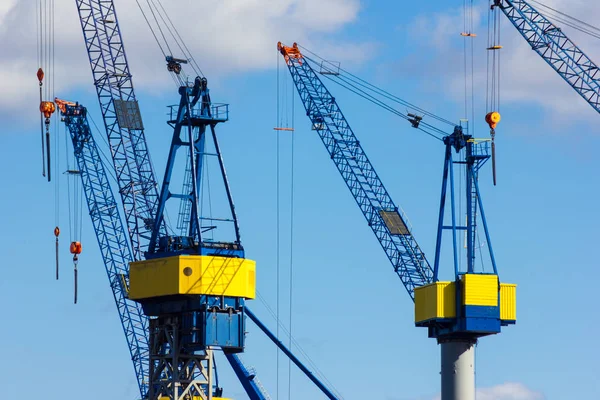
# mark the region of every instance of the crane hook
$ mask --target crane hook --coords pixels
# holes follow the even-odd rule
[[[488,124],[490,128],[491,142],[492,171],[493,177],[493,183],[496,187],[496,167],[495,144],[495,129],[500,121],[501,117],[499,112],[494,111],[486,114],[485,120]]]
[[[73,241],[75,242],[71,242],[70,251],[73,255],[74,271],[74,304],[77,304],[78,284],[78,272],[77,268],[78,262],[78,255],[81,254],[82,248],[81,242],[77,241]]]
[[[57,225],[54,229],[54,234],[56,239],[55,242],[56,263],[56,280],[60,279],[59,278],[59,240],[60,230],[58,226]]]

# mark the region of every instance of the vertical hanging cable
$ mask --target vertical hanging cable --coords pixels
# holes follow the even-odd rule
[[[295,109],[294,104],[295,97],[294,96],[293,90],[291,90],[292,95],[291,100],[291,129],[292,127],[291,136],[291,166],[290,189],[290,244],[289,275],[289,343],[288,345],[291,352],[292,348],[292,337],[293,333],[292,326],[293,304],[293,259],[294,229],[294,155],[295,151],[294,146],[294,139],[295,133],[294,128],[294,113]],[[288,358],[288,400],[291,400],[291,376],[292,366],[291,359]]]
[[[487,113],[485,119],[490,128],[491,143],[492,165],[493,184],[496,185],[496,164],[495,129],[501,118],[500,115],[500,55],[499,50],[503,49],[500,43],[500,12],[497,12],[497,8],[492,1],[488,15],[488,48],[487,85],[486,101]]]
[[[474,94],[474,40],[470,40],[471,48],[471,106],[471,120],[473,123],[470,128],[471,128],[469,132],[475,138],[475,122],[474,124],[475,119]],[[472,0],[470,2],[470,32],[473,32],[474,26],[473,13],[474,5]]]
[[[466,128],[473,137],[474,133],[474,108],[474,40],[477,35],[474,32],[473,7],[473,0],[463,0],[463,31],[460,36],[463,36],[463,57],[464,79],[464,118],[467,122]]]
[[[276,130],[276,214],[276,277],[277,281],[276,286],[276,315],[278,322],[280,319],[280,239],[280,200],[279,196],[280,190],[280,158],[280,141],[279,134]],[[279,55],[278,53],[277,58],[277,121],[276,126],[280,126],[280,68]],[[279,400],[279,358],[280,352],[278,347],[277,351],[276,368],[276,399]],[[276,333],[277,338],[279,341],[279,323],[277,324]]]

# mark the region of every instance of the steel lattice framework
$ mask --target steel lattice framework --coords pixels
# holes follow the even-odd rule
[[[496,0],[496,4],[536,52],[573,88],[598,112],[600,112],[600,72],[598,66],[556,26],[525,1],[521,0]]]
[[[117,178],[118,189],[121,196],[134,260],[141,260],[141,252],[146,246],[150,236],[153,218],[156,213],[158,198],[157,185],[148,151],[141,119],[114,5],[113,0],[76,0],[86,46],[110,147]],[[160,225],[161,231],[165,229],[164,223]]]
[[[127,290],[129,283],[129,263],[132,259],[132,254],[114,195],[87,120],[87,111],[83,106],[68,106],[62,114],[71,137],[89,211],[110,284],[125,334],[136,374],[141,396],[145,398],[148,388],[149,360],[148,319],[143,313],[141,305],[127,298]]]
[[[335,100],[313,69],[305,57],[286,57],[286,62],[308,116],[357,203],[409,294],[414,299],[414,288],[433,282],[433,271],[410,231],[407,218],[402,214],[392,200]]]

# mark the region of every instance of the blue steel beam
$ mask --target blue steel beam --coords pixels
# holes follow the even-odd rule
[[[87,111],[85,107],[78,105],[65,105],[65,111],[61,112],[71,137],[78,168],[81,178],[89,211],[111,288],[125,335],[138,382],[141,398],[145,398],[148,388],[147,384],[149,368],[148,321],[139,304],[126,298],[129,285],[129,263],[132,259],[132,254],[116,201],[109,182],[105,168],[100,156],[86,117]]]
[[[225,355],[235,373],[247,394],[250,400],[268,400],[269,398],[263,391],[259,385],[253,372],[250,372],[244,365],[240,359],[236,354],[225,353]]]
[[[244,307],[246,314],[267,336],[301,371],[325,394],[325,396],[331,400],[338,400],[338,398],[296,357],[264,324],[260,321],[256,315],[252,313],[248,307]]]
[[[524,0],[495,0],[495,6],[499,7],[534,50],[578,93],[598,112],[600,112],[600,72],[598,67],[591,59],[556,26]]]
[[[308,62],[298,51],[296,55],[288,53],[284,50],[293,48],[278,46],[283,55],[308,116],[359,207],[405,287],[410,297],[414,299],[414,288],[433,282],[433,271],[411,232],[406,219],[392,200],[335,100]],[[405,233],[392,232],[388,227],[384,218],[385,212],[396,213],[406,228]]]
[[[93,77],[108,138],[119,190],[133,254],[135,260],[141,259],[141,251],[147,247],[158,202],[157,183],[155,179],[152,165],[146,142],[141,118],[118,22],[113,0],[76,0],[78,10]],[[165,224],[161,222],[160,229],[162,233],[166,232]]]

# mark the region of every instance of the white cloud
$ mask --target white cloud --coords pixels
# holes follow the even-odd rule
[[[501,384],[487,388],[481,388],[476,390],[476,399],[479,400],[545,400],[545,396],[539,392],[533,391],[521,383],[507,382],[508,383]],[[438,395],[431,400],[440,400],[441,396]]]
[[[359,11],[359,0],[216,0],[163,2],[173,21],[184,21],[177,24],[177,29],[206,75],[214,81],[227,75],[276,67],[276,43],[280,40],[287,44],[296,41],[318,51],[327,50],[343,61],[362,62],[372,54],[373,44],[367,43],[329,42],[322,37],[336,32],[357,18]],[[38,98],[36,72],[38,67],[36,47],[36,1],[1,0],[0,5],[0,42],[4,43],[0,58],[0,115],[11,115],[17,110],[37,108]],[[134,1],[115,0],[118,15],[128,57],[136,87],[158,93],[172,83],[166,71],[164,59]],[[56,63],[54,70],[57,95],[75,87],[92,92],[92,81],[75,2],[71,1],[56,1],[55,41]],[[345,48],[352,51],[340,51]]]
[[[501,15],[501,43],[504,48],[500,51],[501,59],[501,104],[536,104],[542,106],[551,117],[597,119],[597,113],[537,54],[533,50],[504,15]],[[436,14],[417,17],[407,30],[418,41],[426,41],[424,51],[416,55],[417,60],[407,61],[403,66],[408,72],[441,77],[442,84],[437,83],[436,88],[444,90],[447,96],[459,102],[464,96],[463,43],[459,35],[463,22],[462,9],[455,9]],[[480,102],[485,101],[487,46],[487,7],[480,2],[474,12],[474,31],[478,36],[474,39],[475,51],[475,63],[474,86]],[[600,2],[592,2],[581,0],[546,0],[545,3],[559,10],[568,10],[568,13],[585,21],[594,21],[600,18]],[[600,63],[600,42],[565,25],[563,31],[593,60]],[[422,60],[425,56],[430,67],[422,68]]]

